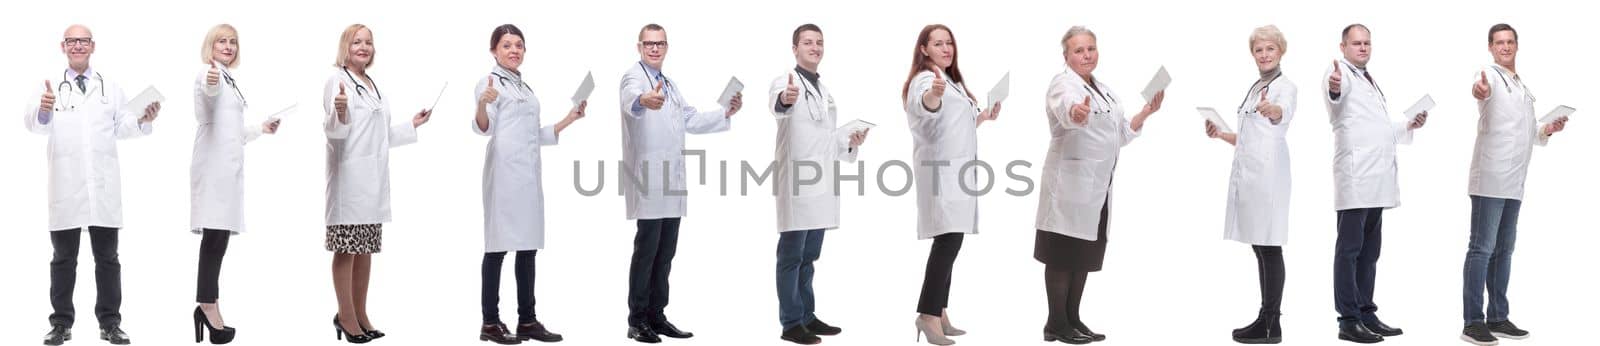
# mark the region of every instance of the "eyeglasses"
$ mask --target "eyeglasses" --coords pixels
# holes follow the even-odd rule
[[[666,48],[669,42],[662,40],[664,41],[641,41],[640,43],[642,47],[647,48]]]
[[[73,38],[68,38],[64,39],[63,44],[69,46],[90,46],[94,44],[93,38],[83,37],[75,37]]]

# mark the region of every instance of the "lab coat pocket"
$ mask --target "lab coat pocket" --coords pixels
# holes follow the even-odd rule
[[[1104,161],[1087,159],[1067,159],[1060,162],[1060,167],[1056,172],[1059,185],[1058,190],[1064,192],[1064,198],[1072,204],[1091,205],[1102,203],[1109,187],[1099,179],[1099,169]]]

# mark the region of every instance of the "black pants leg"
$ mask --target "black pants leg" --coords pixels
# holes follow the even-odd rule
[[[936,316],[942,316],[943,310],[948,306],[949,292],[951,287],[953,266],[962,244],[964,237],[963,233],[946,233],[934,237],[925,269],[925,275],[917,309],[919,313]]]
[[[1073,271],[1071,274],[1071,280],[1068,289],[1068,294],[1066,304],[1066,317],[1071,326],[1080,327],[1084,326],[1081,317],[1080,308],[1085,291],[1088,272],[1078,271]]]
[[[630,312],[628,318],[629,324],[640,324],[665,320],[664,309],[668,302],[668,281],[672,260],[675,256],[680,218],[665,218],[661,219],[638,220],[633,252],[630,264],[628,306]]]
[[[71,230],[59,230],[50,232],[50,238],[53,249],[53,254],[50,263],[50,298],[53,312],[49,317],[49,322],[53,325],[60,325],[70,327],[74,324],[75,313],[72,299],[75,286],[77,259],[80,245],[81,230],[73,229]]]
[[[121,286],[121,267],[118,256],[118,229],[112,228],[92,226],[89,230],[91,248],[96,266],[95,270],[97,291],[95,313],[101,328],[119,325],[121,321],[120,306],[122,301]]]
[[[1281,313],[1280,309],[1281,305],[1286,276],[1282,248],[1278,246],[1252,246],[1258,261],[1258,271],[1260,288],[1262,300],[1260,314],[1265,315],[1277,315]]]
[[[216,303],[219,296],[219,284],[221,265],[226,252],[231,234],[229,230],[203,229],[199,252],[197,279],[196,302],[210,304]]]
[[[484,254],[481,267],[481,308],[483,324],[487,325],[500,323],[498,307],[502,265],[506,252],[489,252]]]
[[[535,310],[535,297],[534,293],[535,283],[535,257],[538,250],[525,250],[516,252],[514,269],[517,285],[518,308],[519,324],[527,324],[537,321]]]
[[[669,279],[673,260],[676,252],[679,235],[680,218],[670,218],[664,220],[661,230],[659,247],[657,250],[650,282],[651,289],[649,297],[650,301],[648,311],[651,317],[650,322],[666,322],[664,311],[669,302]]]
[[[1074,279],[1074,272],[1057,266],[1047,265],[1045,269],[1045,283],[1048,309],[1046,325],[1046,330],[1064,330],[1072,327],[1071,321],[1068,317],[1068,307],[1069,297]]]

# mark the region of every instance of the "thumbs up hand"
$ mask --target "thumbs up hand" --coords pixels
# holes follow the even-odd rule
[[[790,74],[787,86],[784,92],[782,93],[780,102],[786,107],[792,106],[797,102],[799,90],[798,87],[795,83],[793,74]]]
[[[47,113],[52,111],[55,103],[55,96],[48,80],[44,80],[44,92],[42,95],[40,100],[39,111]]]
[[[1091,111],[1090,96],[1085,96],[1085,97],[1082,103],[1073,104],[1069,113],[1070,121],[1079,125],[1087,125],[1088,117]]]
[[[1271,121],[1273,124],[1277,124],[1282,118],[1282,109],[1279,105],[1272,104],[1268,97],[1268,90],[1264,87],[1261,93],[1261,97],[1256,107],[1256,111]]]
[[[211,62],[211,68],[207,72],[206,78],[206,82],[207,86],[215,86],[219,83],[220,75],[220,71],[215,62]]]
[[[499,93],[495,86],[494,77],[487,77],[487,86],[481,95],[478,101],[481,105],[487,105],[493,103],[497,100]]]
[[[1472,95],[1479,100],[1485,100],[1490,96],[1491,90],[1486,77],[1486,72],[1480,72],[1480,80],[1475,83],[1472,89]]]
[[[348,123],[348,98],[346,93],[346,89],[343,83],[339,83],[339,93],[335,96],[333,101],[336,114],[341,123]]]
[[[663,79],[662,81],[658,81],[653,89],[640,97],[639,100],[640,104],[646,108],[652,110],[660,110],[664,104],[665,98],[663,90],[665,81]]]
[[[1342,73],[1338,62],[1334,60],[1333,65],[1334,69],[1333,70],[1328,78],[1328,88],[1330,94],[1336,97],[1342,93]]]

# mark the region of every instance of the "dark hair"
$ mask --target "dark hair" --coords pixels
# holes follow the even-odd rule
[[[1342,31],[1341,38],[1341,42],[1343,42],[1347,39],[1349,34],[1356,28],[1360,28],[1370,33],[1370,29],[1362,24],[1352,24],[1345,27]]]
[[[661,26],[654,23],[650,23],[645,25],[641,28],[639,32],[639,36],[638,40],[643,40],[643,34],[647,31],[660,31],[665,32],[665,29]]]
[[[913,58],[910,71],[902,89],[902,99],[904,100],[909,97],[909,85],[916,75],[925,70],[934,71],[931,60],[921,52],[921,47],[925,46],[931,39],[931,33],[937,30],[943,30],[951,35],[951,45],[955,45],[955,39],[953,33],[947,26],[940,24],[932,24],[924,27],[920,33],[913,51]],[[964,80],[958,67],[959,48],[953,48],[951,65],[944,71],[949,75],[952,82],[962,84]],[[974,97],[969,94],[969,98]]]
[[[795,29],[792,35],[792,45],[797,46],[798,44],[801,33],[808,31],[817,32],[815,33],[822,34],[821,29],[817,25],[808,23],[801,25]]]
[[[490,51],[494,50],[503,37],[508,34],[525,38],[522,32],[515,26],[511,24],[505,24],[495,28],[492,33],[490,44]]]
[[[1513,27],[1508,24],[1502,23],[1492,26],[1488,34],[1490,44],[1494,44],[1494,34],[1501,31],[1510,31],[1513,35],[1513,41],[1519,40],[1518,33]]]

